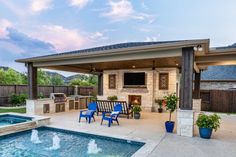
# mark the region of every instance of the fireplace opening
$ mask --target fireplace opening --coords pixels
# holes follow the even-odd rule
[[[141,95],[129,95],[128,97],[128,101],[129,105],[136,105],[134,104],[138,105],[137,104],[141,105]]]

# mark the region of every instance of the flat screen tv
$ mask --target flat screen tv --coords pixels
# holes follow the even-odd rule
[[[128,72],[124,73],[124,87],[146,87],[145,74],[145,72]]]

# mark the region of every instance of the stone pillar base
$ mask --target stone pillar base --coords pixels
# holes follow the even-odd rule
[[[192,110],[184,110],[178,109],[177,112],[177,133],[180,137],[181,136],[193,137],[194,121],[194,111]]]
[[[193,99],[193,110],[198,113],[201,112],[201,99]]]

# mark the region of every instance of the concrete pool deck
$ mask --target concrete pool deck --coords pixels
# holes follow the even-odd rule
[[[84,118],[81,122],[82,123],[78,123],[78,119],[79,111],[72,111],[65,113],[48,114],[45,116],[51,117],[51,121],[49,126],[54,127],[71,130],[101,135],[140,141],[147,143],[144,147],[139,150],[134,156],[163,157],[189,157],[190,155],[193,157],[197,156],[206,157],[216,157],[235,156],[236,152],[236,115],[229,115],[221,114],[222,120],[222,124],[220,129],[215,133],[214,132],[211,140],[202,139],[198,137],[198,131],[196,126],[195,129],[195,137],[191,138],[187,137],[182,137],[175,134],[168,134],[165,132],[164,123],[168,118],[168,114],[166,113],[159,114],[159,113],[142,112],[142,118],[138,120],[123,118],[119,118],[120,126],[116,125],[112,125],[110,129],[104,121],[104,125],[100,125],[101,120],[101,116],[95,116],[96,122],[92,122],[91,124],[86,123]],[[175,120],[175,115],[173,115],[173,119]]]

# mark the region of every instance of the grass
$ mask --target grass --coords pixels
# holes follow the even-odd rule
[[[26,108],[17,108],[15,109],[0,109],[0,113],[12,112],[19,113],[26,113]]]

